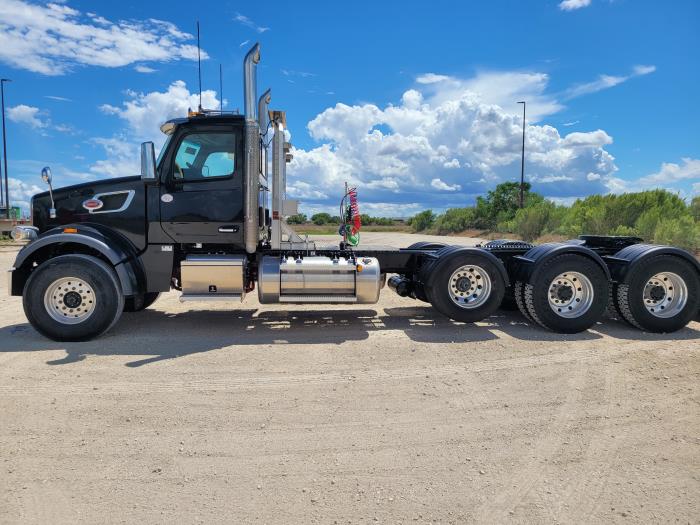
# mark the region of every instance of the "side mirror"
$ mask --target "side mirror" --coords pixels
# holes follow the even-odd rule
[[[44,182],[48,185],[51,203],[51,206],[49,210],[49,218],[56,218],[56,211],[52,193],[52,176],[50,168],[47,166],[42,169],[41,173],[41,177]]]
[[[154,143],[149,141],[141,144],[141,179],[145,181],[156,181],[156,163]]]

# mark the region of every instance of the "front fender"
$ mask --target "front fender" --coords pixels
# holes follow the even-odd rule
[[[67,246],[73,246],[76,251],[96,252],[113,266],[121,284],[124,295],[134,295],[141,288],[140,281],[144,279],[136,264],[132,263],[137,255],[134,247],[130,247],[127,241],[116,236],[111,236],[90,227],[71,225],[66,225],[48,231],[22,248],[16,258],[9,280],[9,291],[11,295],[22,295],[22,290],[36,260],[44,261],[54,254],[56,249]],[[68,233],[72,230],[78,230],[74,233]],[[72,253],[69,249],[66,253]]]

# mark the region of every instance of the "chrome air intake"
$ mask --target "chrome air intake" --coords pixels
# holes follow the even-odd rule
[[[265,256],[259,268],[258,283],[258,294],[260,303],[355,303],[372,304],[378,301],[383,278],[381,274],[379,263],[376,258],[359,258],[355,260],[342,257],[333,258],[322,256],[310,256],[301,258]]]

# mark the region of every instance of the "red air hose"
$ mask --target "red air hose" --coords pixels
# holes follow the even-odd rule
[[[356,235],[359,231],[361,227],[361,219],[359,211],[359,204],[358,204],[356,188],[349,189],[349,195],[350,209],[352,221],[351,226],[351,231],[352,235]]]

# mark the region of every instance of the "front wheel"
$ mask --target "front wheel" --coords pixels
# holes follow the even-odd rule
[[[23,298],[24,311],[29,321],[35,329],[45,336],[57,341],[83,341],[91,339],[109,330],[119,318],[124,308],[124,297],[117,277],[113,269],[103,261],[88,255],[77,254],[56,257],[42,264],[32,272],[24,287]]]

